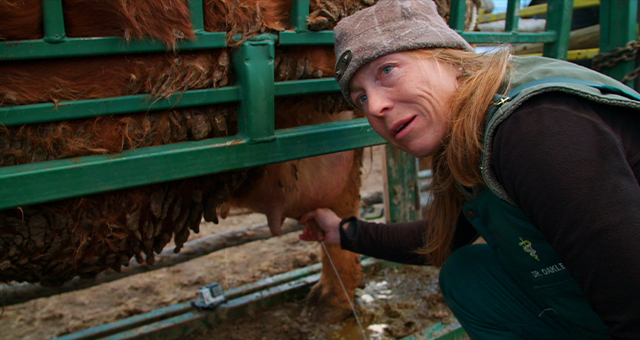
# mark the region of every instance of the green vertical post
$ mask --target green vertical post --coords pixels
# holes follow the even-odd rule
[[[510,32],[518,30],[519,24],[520,0],[508,0],[505,28],[505,32]]]
[[[308,31],[307,19],[309,15],[309,0],[293,0],[293,3],[291,13],[291,23],[292,29],[296,32],[304,32]]]
[[[203,0],[190,0],[189,5],[191,16],[191,21],[193,28],[194,34],[200,34],[205,32],[204,29],[203,5]]]
[[[63,42],[66,37],[62,4],[62,0],[43,0],[42,6],[43,13],[44,41],[51,43],[58,43]]]
[[[233,52],[232,57],[233,64],[241,92],[241,101],[238,111],[238,122],[239,134],[246,137],[249,143],[254,143],[274,140],[275,125],[274,118],[275,104],[274,69],[275,49],[274,45],[277,38],[276,34],[263,34],[244,42],[240,48]]]
[[[461,32],[464,31],[465,25],[466,0],[452,0],[451,3],[449,22],[449,26],[455,30],[457,30]]]
[[[392,223],[413,221],[419,218],[419,208],[418,173],[416,159],[412,156],[389,144],[386,144],[386,162],[385,169],[387,174],[385,208],[387,212],[387,222]]]
[[[637,1],[621,0],[602,0],[600,7],[601,34],[600,43],[600,49],[601,53],[610,51],[617,47],[625,46],[628,42],[636,39],[636,24],[637,10],[638,6]],[[612,68],[606,69],[602,72],[616,79],[620,80],[628,73],[634,70],[634,61],[622,62]]]
[[[568,49],[571,29],[571,25],[573,9],[573,0],[548,0],[547,21],[547,31],[554,31],[556,35],[556,39],[553,43],[544,43],[543,56],[565,60],[567,59]]]

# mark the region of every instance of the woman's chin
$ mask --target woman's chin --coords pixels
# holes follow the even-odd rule
[[[398,146],[396,144],[396,148],[397,147],[403,151],[417,158],[427,157],[425,155],[425,154],[424,150],[416,149],[415,148]]]
[[[439,148],[433,147],[427,147],[421,146],[423,147],[407,148],[406,152],[417,158],[423,158],[431,156],[437,152]]]
[[[393,145],[399,149],[413,156],[418,158],[422,158],[430,156],[436,153],[441,146],[441,145],[434,146],[419,140],[414,140],[408,143],[401,143],[398,141],[392,142]]]

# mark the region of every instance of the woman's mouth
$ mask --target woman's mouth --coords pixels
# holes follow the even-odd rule
[[[416,116],[414,116],[409,119],[402,121],[400,121],[398,126],[391,130],[394,138],[400,138],[402,137],[401,132],[415,120]]]

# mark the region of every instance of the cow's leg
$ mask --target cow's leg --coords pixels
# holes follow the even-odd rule
[[[362,274],[360,262],[360,256],[354,253],[340,249],[340,245],[327,245],[328,254],[322,249],[322,262],[323,264],[321,277],[318,283],[312,288],[308,297],[306,310],[312,320],[331,323],[341,321],[352,314],[351,305],[347,297],[353,302],[355,294],[355,290],[362,280]],[[341,278],[337,277],[329,259],[330,256]],[[339,280],[340,279],[344,285],[344,290]]]
[[[360,261],[360,255],[341,249],[340,244],[335,245],[326,245],[328,253],[322,248],[322,271],[320,280],[311,290],[308,299],[306,311],[313,320],[325,322],[340,322],[353,313],[348,298],[353,302],[356,288],[360,285],[363,277]],[[339,199],[331,208],[339,217],[343,218],[359,215],[359,204],[360,174],[362,150],[356,150],[349,180]],[[339,279],[332,266],[331,260],[339,273]],[[339,280],[344,284],[343,288]]]

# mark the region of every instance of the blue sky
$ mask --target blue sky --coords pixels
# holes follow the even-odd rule
[[[493,0],[494,6],[494,11],[491,13],[497,13],[506,12],[506,11],[508,0]],[[521,7],[526,7],[529,3],[532,0],[521,0],[520,3],[521,3]]]

